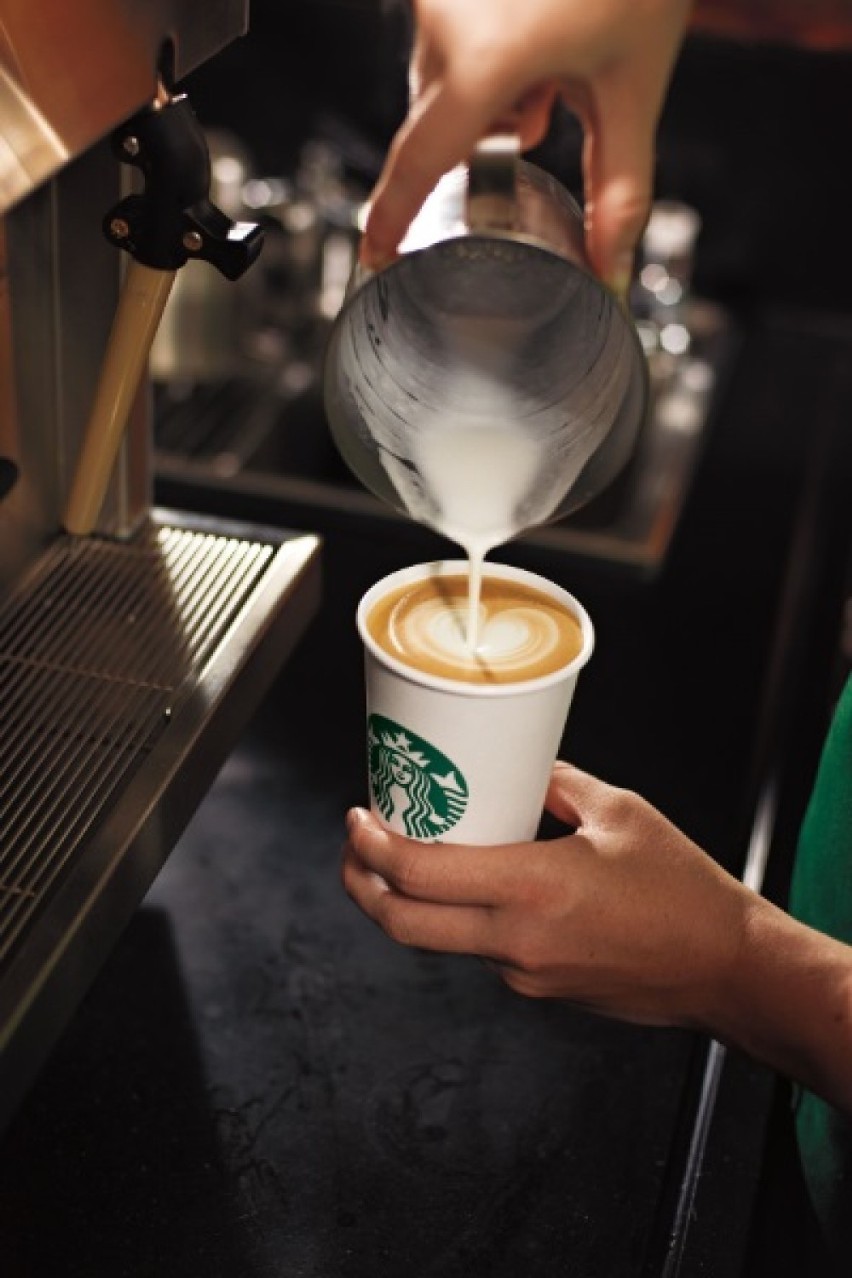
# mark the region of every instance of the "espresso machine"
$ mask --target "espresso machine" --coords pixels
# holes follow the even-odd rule
[[[307,626],[320,600],[320,543],[315,536],[210,519],[154,506],[148,350],[175,274],[192,255],[232,278],[249,267],[260,246],[260,228],[234,224],[198,190],[184,191],[186,168],[180,165],[166,209],[144,152],[172,108],[197,143],[189,105],[180,97],[180,80],[248,29],[248,0],[76,0],[7,0],[0,32],[0,850],[0,1127],[8,1120],[200,801],[252,712]],[[165,261],[150,254],[171,218]]]

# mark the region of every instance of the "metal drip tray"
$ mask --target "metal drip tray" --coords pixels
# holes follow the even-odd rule
[[[318,540],[163,512],[157,512],[131,542],[61,537],[49,546],[18,586],[0,604],[0,1125],[8,1117],[36,1068],[154,877],[260,698],[319,605]]]

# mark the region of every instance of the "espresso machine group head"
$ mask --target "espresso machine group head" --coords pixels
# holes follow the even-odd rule
[[[247,0],[7,0],[0,29],[0,863],[0,1127],[6,1121],[202,798],[247,720],[304,630],[319,603],[319,539],[160,508],[153,501],[152,401],[147,373],[148,351],[176,271],[191,257],[205,258],[230,279],[251,266],[262,240],[257,226],[231,222],[208,201],[209,166],[203,132],[179,86],[183,77],[249,29]]]

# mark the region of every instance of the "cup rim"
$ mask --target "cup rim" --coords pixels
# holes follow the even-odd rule
[[[577,598],[562,586],[530,570],[489,560],[482,564],[483,576],[527,584],[556,599],[571,611],[580,625],[583,642],[580,652],[569,662],[552,672],[535,678],[494,684],[482,684],[430,674],[395,658],[378,645],[367,629],[366,618],[373,605],[390,590],[407,583],[421,580],[427,575],[445,576],[469,571],[469,560],[458,558],[427,561],[405,567],[386,575],[367,589],[359,601],[356,612],[356,626],[365,649],[381,666],[407,680],[427,688],[467,697],[507,697],[546,689],[576,676],[592,656],[595,645],[595,631],[590,615]]]

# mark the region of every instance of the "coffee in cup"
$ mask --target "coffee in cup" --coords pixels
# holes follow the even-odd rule
[[[575,613],[557,599],[527,582],[486,575],[477,604],[476,647],[469,646],[469,576],[465,574],[435,574],[397,587],[378,600],[366,617],[366,627],[377,645],[391,657],[426,674],[473,683],[492,684],[513,683],[544,677],[570,664],[581,652],[584,642],[581,624]]]

